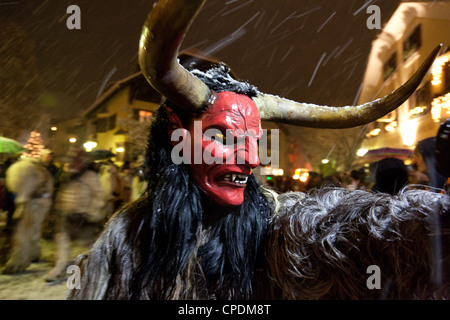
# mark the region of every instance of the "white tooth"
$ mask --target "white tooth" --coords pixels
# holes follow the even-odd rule
[[[236,182],[236,174],[231,174],[231,178],[232,176],[231,180],[232,182]]]

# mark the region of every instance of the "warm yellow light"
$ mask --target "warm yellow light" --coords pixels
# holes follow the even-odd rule
[[[116,152],[121,153],[125,151],[126,150],[122,147],[119,147],[115,149]]]
[[[372,130],[372,132],[371,130],[369,134],[373,136],[376,136],[380,133],[381,129],[380,128],[376,128]]]
[[[415,108],[409,111],[409,114],[410,116],[420,114],[424,112],[424,110],[428,107],[424,106],[416,106]]]
[[[58,128],[56,126],[52,126],[51,129],[51,131],[57,131]]]
[[[78,140],[76,138],[72,137],[69,139],[70,144],[71,143],[74,143]]]
[[[300,176],[298,174],[294,174],[293,177],[293,179],[297,180],[297,178],[298,180]]]
[[[357,151],[357,156],[361,157],[365,155],[368,151],[368,149],[362,148]]]
[[[299,181],[306,182],[308,178],[308,176],[302,175],[302,177],[301,175],[299,179],[301,180]]]
[[[432,119],[436,122],[440,122],[441,118],[443,117],[445,118],[450,112],[450,93],[448,93],[443,96],[438,97],[433,99],[432,103],[431,113]]]
[[[97,143],[93,141],[87,141],[87,142],[83,144],[83,146],[85,149],[85,150],[89,152],[97,146]]]
[[[322,159],[321,163],[322,161],[322,164],[326,164],[329,163],[329,159]]]
[[[401,122],[400,125],[400,130],[404,146],[413,146],[415,143],[416,138],[417,128],[418,125],[416,120],[407,120],[409,121]]]
[[[283,169],[273,169],[272,171],[272,175],[277,176],[282,176],[284,173]]]
[[[431,80],[432,85],[436,86],[442,83],[443,72],[443,68],[445,64],[449,61],[450,61],[450,56],[447,54],[437,58],[433,64],[433,65],[431,69],[432,78],[432,82]]]

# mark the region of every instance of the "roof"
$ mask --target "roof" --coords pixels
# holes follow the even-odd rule
[[[139,71],[126,78],[116,82],[105,91],[103,93],[99,98],[82,113],[82,116],[85,117],[92,113],[108,100],[116,93],[122,89],[126,87],[126,85],[130,83],[131,80],[135,79],[140,76],[142,76],[142,72],[140,71]]]
[[[100,97],[82,113],[82,117],[86,117],[94,112],[118,92],[128,86],[132,86],[135,82],[135,89],[130,94],[130,100],[137,98],[140,100],[152,102],[161,103],[162,98],[160,94],[150,86],[141,71],[140,71],[133,74],[128,77],[114,83],[104,91]],[[207,55],[196,49],[182,51],[178,56],[180,63],[189,69],[191,67],[196,68],[201,70],[208,69],[212,66],[222,63],[213,57]],[[238,79],[237,75],[227,65],[233,78]]]

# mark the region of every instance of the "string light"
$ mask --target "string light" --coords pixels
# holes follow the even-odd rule
[[[450,115],[450,92],[444,95],[433,99],[432,103],[431,104],[432,106],[431,111],[431,115],[434,122],[440,122],[441,118]]]
[[[442,83],[443,69],[445,64],[449,61],[450,61],[450,56],[447,54],[437,58],[433,64],[431,71],[432,77],[432,82],[431,80],[432,85],[436,86]]]
[[[24,147],[29,151],[24,153],[24,156],[30,158],[38,158],[40,157],[42,152],[45,147],[42,140],[40,132],[32,131],[26,145]]]

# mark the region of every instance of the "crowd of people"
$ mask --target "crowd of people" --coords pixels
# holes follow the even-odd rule
[[[145,191],[146,186],[142,176],[141,161],[125,162],[120,167],[110,159],[99,160],[93,159],[89,153],[79,148],[71,148],[59,163],[55,161],[53,150],[44,149],[39,158],[26,158],[22,159],[17,156],[10,157],[0,165],[0,213],[4,214],[5,220],[2,237],[0,260],[1,272],[5,274],[16,274],[25,271],[31,262],[38,261],[41,254],[40,242],[41,237],[56,241],[54,268],[44,277],[47,282],[59,281],[66,278],[66,267],[70,264],[71,252],[71,242],[76,239],[88,246],[94,242],[106,222],[117,209],[138,197]]]
[[[443,192],[450,190],[450,178],[439,170],[439,164],[435,154],[435,137],[429,137],[418,142],[410,159],[410,164],[406,165],[404,160],[392,157],[386,157],[372,163],[367,167],[363,167],[351,170],[347,172],[337,172],[324,176],[321,172],[310,171],[307,180],[303,182],[297,179],[295,180],[287,176],[279,177],[273,177],[266,183],[270,186],[280,192],[298,191],[305,192],[315,188],[326,187],[344,187],[349,190],[362,190],[385,193],[393,195],[397,194],[406,187],[432,188]]]

